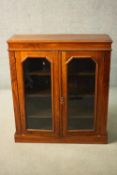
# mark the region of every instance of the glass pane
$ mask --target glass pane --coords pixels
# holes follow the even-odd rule
[[[73,58],[68,64],[68,88],[68,129],[70,130],[89,129],[93,129],[94,125],[94,104],[95,98],[94,100],[95,86],[95,74],[96,66],[95,62],[91,59],[85,58],[82,59],[78,58]]]
[[[25,85],[25,89],[26,115],[26,128],[31,129],[50,130],[52,129],[52,116],[51,93],[51,66],[49,61],[44,58],[28,58],[23,64],[24,77]]]

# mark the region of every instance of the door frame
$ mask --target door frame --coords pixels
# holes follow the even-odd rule
[[[59,127],[60,129],[59,123],[60,125],[59,118],[59,81],[59,77],[58,73],[59,69],[58,59],[58,52],[56,51],[22,51],[18,52],[19,51],[15,52],[16,61],[17,79],[18,86],[19,102],[20,106],[21,122],[21,130],[23,134],[37,134],[41,136],[58,136],[60,131]],[[30,129],[26,129],[26,120],[25,95],[24,82],[23,63],[28,57],[28,59],[33,58],[38,58],[36,59],[42,58],[46,58],[51,64],[51,85],[52,103],[52,126],[53,126],[52,130],[46,130]]]
[[[78,137],[80,135],[94,135],[99,133],[100,131],[100,122],[101,112],[99,108],[102,102],[101,98],[102,86],[103,82],[102,84],[103,79],[101,75],[104,75],[102,74],[103,70],[103,66],[102,52],[96,51],[63,51],[61,56],[62,62],[62,94],[64,99],[64,103],[62,105],[62,114],[63,136],[76,136]],[[67,66],[68,62],[72,60],[74,58],[78,59],[78,57],[83,59],[85,58],[89,58],[95,61],[96,65],[96,69],[95,86],[95,96],[94,113],[94,129],[89,129],[83,130],[85,129],[73,130],[69,130],[67,129],[68,123],[68,115],[67,92]]]

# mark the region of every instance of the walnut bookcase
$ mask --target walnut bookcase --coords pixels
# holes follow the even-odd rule
[[[107,143],[107,123],[108,101],[109,77],[110,68],[111,38],[107,35],[90,35],[68,34],[54,34],[52,35],[43,34],[39,35],[15,35],[8,40],[11,76],[12,87],[14,107],[16,128],[15,139],[16,142],[38,142],[83,143]]]

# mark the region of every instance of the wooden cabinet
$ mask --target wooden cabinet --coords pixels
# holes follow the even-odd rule
[[[54,142],[77,143],[107,143],[107,122],[108,96],[109,78],[111,45],[112,41],[108,35],[80,35],[76,34],[72,35],[62,35],[64,34],[50,35],[43,34],[41,35],[16,35],[8,40],[12,87],[14,106],[16,128],[15,139],[16,142]]]

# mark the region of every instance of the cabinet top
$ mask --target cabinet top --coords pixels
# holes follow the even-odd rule
[[[56,42],[62,43],[60,42],[65,43],[69,42],[82,43],[112,43],[112,40],[109,35],[105,34],[31,34],[29,35],[15,35],[11,37],[8,41],[8,43],[36,43],[40,42],[39,43],[43,42],[41,43],[47,43],[51,42],[56,43],[54,42],[58,43]]]

